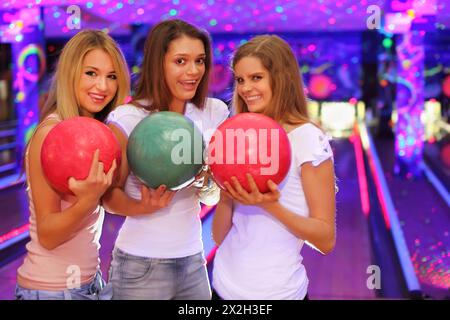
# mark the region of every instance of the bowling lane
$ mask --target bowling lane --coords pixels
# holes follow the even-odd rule
[[[376,145],[389,189],[396,208],[414,268],[424,293],[435,299],[448,299],[450,284],[450,210],[446,203],[425,177],[414,179],[401,178],[393,174],[395,159],[394,140],[376,140]]]
[[[361,206],[356,160],[353,144],[347,139],[334,139],[332,144],[335,160],[335,173],[339,190],[336,196],[337,208],[336,222],[337,228],[337,237],[334,251],[325,256],[305,244],[302,250],[303,262],[306,268],[310,282],[309,287],[309,293],[310,299],[376,299],[375,291],[367,288],[367,267],[374,264],[368,227],[368,222],[362,211]]]

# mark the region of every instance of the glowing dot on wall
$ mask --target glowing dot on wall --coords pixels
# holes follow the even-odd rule
[[[409,60],[404,60],[402,63],[403,68],[405,69],[409,69],[411,65],[411,61]]]
[[[415,11],[413,9],[409,9],[408,11],[407,9],[407,13],[409,17],[414,18],[415,18]]]
[[[385,38],[382,43],[383,43],[383,46],[388,49],[392,47],[393,43],[392,39],[388,38]]]
[[[140,72],[140,70],[139,66],[135,65],[132,67],[132,73],[136,74]]]
[[[311,45],[308,45],[307,49],[309,49],[307,50],[311,52],[315,51],[316,47],[317,46],[313,44],[309,44]]]
[[[22,102],[25,98],[25,93],[23,91],[19,91],[16,96],[16,101],[18,102]]]
[[[309,82],[309,90],[312,96],[313,96],[320,99],[324,99],[328,97],[331,93],[333,87],[335,87],[335,86],[332,81],[328,76],[324,75],[316,75],[312,76]]]

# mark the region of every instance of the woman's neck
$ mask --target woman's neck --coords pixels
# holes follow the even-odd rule
[[[288,133],[292,131],[298,127],[307,123],[308,123],[308,121],[300,120],[299,121],[293,122],[286,122],[286,121],[279,124],[285,129],[285,131]]]
[[[176,112],[182,114],[184,114],[185,111],[186,101],[185,101],[175,100],[177,101],[172,101],[169,106],[169,111]]]
[[[80,108],[80,116],[88,117],[93,118],[94,118],[94,114],[93,114],[82,108]]]

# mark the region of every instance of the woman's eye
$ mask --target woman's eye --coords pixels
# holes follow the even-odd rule
[[[117,78],[117,76],[115,75],[109,75],[108,77],[111,79],[116,80]]]
[[[181,59],[177,59],[176,62],[178,64],[183,64],[185,61],[185,59],[179,58]]]
[[[93,71],[88,71],[84,73],[87,75],[90,76],[94,76],[97,74]]]

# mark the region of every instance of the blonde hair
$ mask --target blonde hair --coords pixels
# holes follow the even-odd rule
[[[237,63],[244,57],[255,57],[259,59],[264,67],[269,72],[270,84],[272,91],[272,97],[270,105],[262,112],[280,123],[293,124],[297,124],[309,122],[307,111],[307,104],[304,92],[304,87],[297,60],[290,47],[286,42],[279,37],[274,35],[261,35],[253,38],[249,41],[238,48],[232,60],[232,68],[234,72]],[[249,112],[246,102],[238,95],[236,85],[233,94],[233,103],[236,113]]]
[[[115,41],[110,36],[103,32],[98,30],[83,30],[72,37],[64,47],[60,56],[52,81],[47,99],[41,111],[40,118],[41,123],[50,113],[56,113],[62,121],[80,115],[80,107],[76,93],[81,75],[83,61],[87,53],[95,49],[101,49],[111,57],[118,82],[118,88],[114,97],[103,110],[95,115],[96,119],[103,121],[111,110],[116,106],[124,103],[130,91],[130,78],[126,62],[122,53]]]

